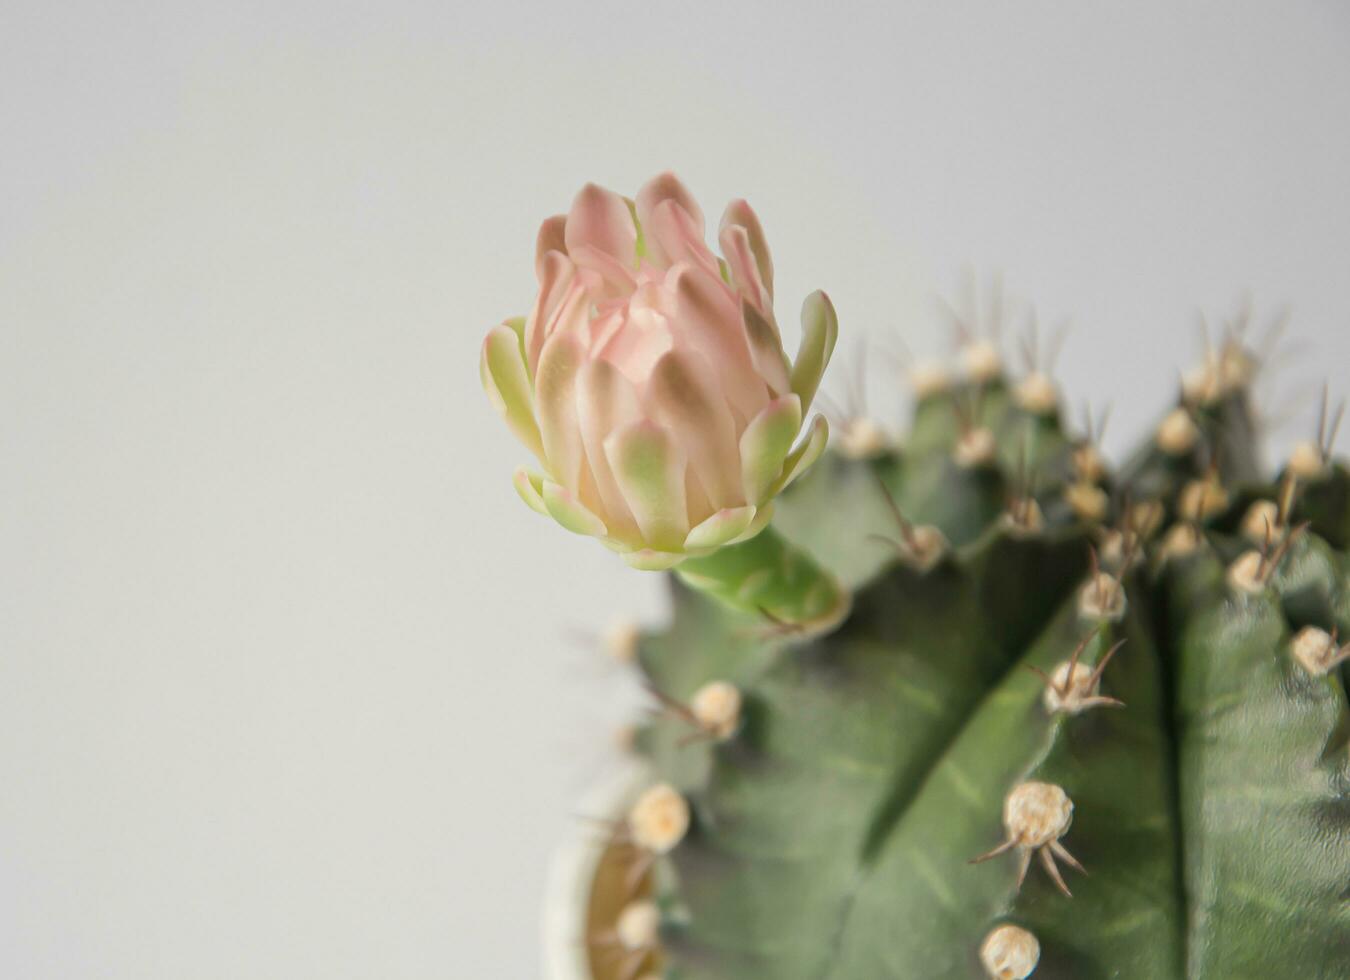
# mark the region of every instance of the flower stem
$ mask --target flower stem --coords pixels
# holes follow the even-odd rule
[[[789,543],[769,526],[750,540],[722,548],[708,556],[689,559],[677,566],[676,572],[686,584],[740,610],[761,613],[782,624],[811,632],[824,632],[836,626],[846,616],[851,605],[851,597],[832,574],[820,566],[809,554]]]

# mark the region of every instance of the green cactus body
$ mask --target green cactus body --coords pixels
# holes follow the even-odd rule
[[[806,633],[715,601],[675,580],[673,620],[640,640],[639,667],[667,705],[685,705],[710,681],[730,681],[744,698],[734,733],[702,738],[689,711],[666,710],[640,732],[636,749],[689,802],[689,833],[656,863],[654,892],[662,911],[660,962],[665,976],[682,980],[858,980],[1024,976],[1024,965],[991,966],[985,937],[1009,923],[1036,937],[1035,978],[1296,978],[1350,977],[1350,720],[1339,637],[1349,637],[1350,475],[1333,463],[1298,484],[1261,485],[1247,397],[1240,385],[1190,405],[1196,444],[1147,442],[1115,476],[1075,472],[1075,446],[1055,413],[1028,413],[1000,380],[927,396],[906,447],[857,460],[829,454],[781,498],[764,548],[799,552],[852,593],[851,609],[838,627]],[[1028,783],[1025,800],[1071,800],[1072,821],[1031,809],[1004,816],[1011,793]],[[1257,500],[1286,502],[1259,543],[1243,513]],[[993,434],[994,452],[960,458],[972,426]],[[1300,642],[1329,665],[1318,673],[1293,654]],[[596,977],[619,976],[614,960],[596,959]],[[1091,516],[1096,487],[1109,503],[1099,520]],[[961,425],[951,403],[979,404]]]

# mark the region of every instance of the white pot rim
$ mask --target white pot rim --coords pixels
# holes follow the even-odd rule
[[[596,868],[605,848],[605,839],[591,827],[579,826],[556,851],[550,865],[542,913],[542,974],[545,980],[592,980],[584,944],[585,918]],[[615,767],[580,799],[579,812],[604,816],[619,816],[632,804],[643,784],[644,766],[631,759]]]

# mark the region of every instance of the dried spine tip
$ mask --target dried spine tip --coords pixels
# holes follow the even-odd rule
[[[1101,678],[1106,666],[1123,644],[1123,639],[1112,646],[1092,668],[1080,662],[1080,658],[1094,633],[1088,633],[1076,647],[1070,659],[1059,664],[1048,677],[1033,667],[1034,671],[1041,674],[1047,684],[1042,700],[1049,713],[1061,712],[1074,715],[1099,706],[1124,707],[1123,701],[1100,695],[1099,691]]]
[[[1124,572],[1123,565],[1125,560],[1127,537],[1126,533],[1114,528],[1103,528],[1098,538],[1098,546],[1101,563],[1104,567]]]
[[[947,539],[940,529],[932,525],[918,525],[912,527],[905,541],[905,550],[910,563],[921,570],[926,570],[934,566],[947,550],[949,546]]]
[[[1185,374],[1182,381],[1183,398],[1190,404],[1212,404],[1225,396],[1248,386],[1254,376],[1259,364],[1251,352],[1235,339],[1230,339],[1217,354],[1212,352],[1207,356],[1205,362]]]
[[[630,664],[636,662],[639,643],[641,636],[640,628],[634,623],[626,621],[613,623],[603,636],[603,643],[606,653],[616,661],[625,664]]]
[[[1221,394],[1221,385],[1219,373],[1212,363],[1204,363],[1191,369],[1184,374],[1181,382],[1183,399],[1189,404],[1207,405],[1217,401]]]
[[[1165,516],[1165,508],[1160,500],[1149,500],[1136,503],[1127,510],[1127,526],[1141,539],[1148,539],[1159,529]]]
[[[943,365],[928,361],[922,361],[915,364],[908,373],[908,381],[917,399],[921,400],[948,392],[953,384],[950,372]]]
[[[1003,517],[1005,525],[1015,534],[1031,534],[1038,533],[1044,528],[1044,519],[1042,510],[1036,500],[1031,496],[1011,501]]]
[[[1221,385],[1225,394],[1248,386],[1255,375],[1259,363],[1253,353],[1234,338],[1224,345],[1220,353],[1218,368]]]
[[[1287,464],[1287,471],[1302,479],[1310,479],[1318,477],[1325,472],[1327,465],[1327,460],[1320,447],[1311,442],[1301,442],[1294,447]]]
[[[866,459],[880,454],[888,448],[891,439],[876,421],[866,416],[859,416],[851,419],[843,426],[838,443],[840,451],[845,457],[852,459]]]
[[[980,951],[981,962],[991,978],[998,980],[1024,980],[1033,973],[1039,961],[1040,949],[1039,942],[1031,932],[1013,925],[1006,924],[997,927],[986,936]]]
[[[1046,709],[1051,713],[1060,712],[1075,714],[1082,710],[1081,702],[1096,692],[1092,669],[1085,664],[1080,663],[1074,664],[1066,661],[1059,664],[1051,674],[1043,698]]]
[[[970,379],[978,383],[988,383],[999,377],[1003,370],[1002,358],[995,345],[986,340],[975,340],[964,346],[959,355],[965,372]]]
[[[1155,437],[1157,445],[1164,453],[1174,456],[1182,456],[1192,451],[1198,442],[1200,433],[1189,411],[1179,407],[1170,412],[1158,426]]]
[[[897,549],[905,562],[922,571],[926,571],[935,565],[949,547],[946,536],[934,525],[912,525],[900,509],[884,480],[878,475],[878,486],[900,534],[899,541],[884,535],[873,536]]]
[[[1324,676],[1337,666],[1350,659],[1350,644],[1339,646],[1336,637],[1317,627],[1310,626],[1302,629],[1291,641],[1290,652],[1294,659],[1312,676]]]
[[[1241,531],[1244,536],[1259,545],[1267,541],[1273,534],[1277,535],[1282,533],[1282,524],[1280,506],[1272,500],[1256,500],[1248,509],[1241,522]]]
[[[742,693],[733,685],[724,681],[713,681],[700,688],[695,694],[690,704],[690,708],[699,726],[717,741],[724,742],[733,736],[740,723],[742,704]]]
[[[1105,571],[1096,571],[1080,589],[1078,599],[1078,609],[1080,616],[1087,619],[1106,620],[1118,620],[1123,616],[1126,606],[1125,590],[1118,579]]]
[[[1064,896],[1072,896],[1058,869],[1055,859],[1060,858],[1076,870],[1085,873],[1083,868],[1059,841],[1067,832],[1072,821],[1073,803],[1061,787],[1049,783],[1030,781],[1018,784],[1004,801],[1003,816],[1006,838],[1001,845],[971,861],[977,864],[1017,848],[1019,852],[1019,870],[1017,885],[1020,890],[1033,855],[1037,856],[1046,872]]]
[[[690,819],[688,804],[682,795],[669,785],[662,783],[650,788],[641,795],[630,811],[628,818],[628,827],[631,838],[636,845],[656,855],[665,855],[681,842],[688,830]]]
[[[1029,413],[1045,416],[1054,413],[1058,406],[1058,391],[1052,379],[1040,371],[1036,371],[1023,378],[1014,391],[1014,397],[1018,405]]]
[[[1243,554],[1230,565],[1227,574],[1227,581],[1234,590],[1254,595],[1263,592],[1273,568],[1259,551],[1252,550]]]
[[[1100,452],[1094,444],[1084,443],[1073,449],[1071,459],[1073,470],[1078,480],[1083,482],[1096,483],[1101,481],[1106,474],[1106,464]]]
[[[1173,526],[1164,537],[1160,545],[1159,556],[1164,561],[1173,558],[1182,558],[1192,554],[1198,550],[1203,540],[1201,533],[1194,524],[1186,523]]]
[[[1055,784],[1030,781],[1017,785],[1005,800],[1003,815],[1004,824],[1010,838],[1022,846],[1039,847],[1059,839],[1066,833],[1072,820],[1073,804],[1063,789]]]
[[[659,937],[660,913],[655,903],[648,900],[639,900],[630,903],[623,908],[616,923],[615,934],[620,945],[626,950],[632,952],[653,949],[656,945]]]
[[[1066,501],[1074,512],[1081,520],[1091,523],[1099,523],[1106,517],[1109,507],[1109,497],[1102,488],[1091,483],[1075,482],[1065,488],[1064,495]]]
[[[992,431],[984,427],[974,427],[962,433],[954,449],[954,458],[959,465],[966,468],[973,468],[987,465],[992,462],[996,449],[996,441]]]
[[[1307,523],[1299,525],[1283,535],[1277,544],[1273,544],[1273,535],[1269,532],[1260,550],[1251,550],[1243,554],[1230,565],[1226,576],[1229,585],[1233,590],[1255,595],[1263,591],[1295,542],[1307,527]]]
[[[1177,508],[1179,516],[1184,520],[1195,521],[1203,521],[1224,511],[1228,505],[1228,494],[1222,485],[1214,478],[1191,480],[1182,489],[1178,498]]]

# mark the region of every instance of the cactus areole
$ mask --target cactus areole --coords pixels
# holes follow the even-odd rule
[[[1261,365],[1237,324],[1184,382],[1139,449],[1117,468],[1068,426],[1046,364],[1011,378],[997,347],[970,321],[957,371],[924,367],[911,433],[897,446],[886,425],[845,420],[841,450],[825,452],[826,424],[806,418],[838,331],[833,308],[821,293],[808,299],[797,360],[784,355],[772,306],[774,275],[764,232],[747,204],[734,202],[720,224],[720,258],[705,245],[702,211],[673,175],[658,176],[632,200],[588,186],[566,216],[547,221],[538,238],[539,296],[532,314],[489,333],[481,369],[491,399],[542,467],[515,479],[525,503],[572,531],[597,538],[637,568],[672,569],[673,614],[667,626],[638,632],[633,660],[658,709],[631,741],[647,766],[631,812],[614,816],[584,934],[576,937],[595,980],[853,980],[1008,977],[1155,980],[1344,980],[1350,971],[1350,475],[1330,454],[1336,427],[1324,404],[1317,437],[1271,475],[1260,466],[1249,388]]]

